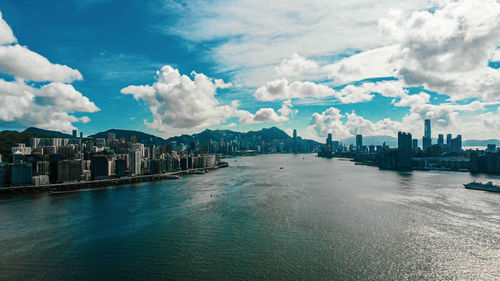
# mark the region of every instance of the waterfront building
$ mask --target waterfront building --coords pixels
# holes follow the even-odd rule
[[[412,148],[415,152],[416,151],[419,149],[418,143],[418,139],[413,139],[412,142]]]
[[[10,172],[10,184],[13,185],[30,185],[32,182],[32,165],[30,164],[11,164],[10,166],[9,164]]]
[[[422,148],[425,152],[426,151],[430,148],[432,144],[431,131],[431,123],[430,119],[425,119],[424,124],[424,135],[422,139]]]
[[[10,179],[9,166],[12,164],[2,162],[1,164],[0,162],[0,187],[6,186],[10,185]]]
[[[91,163],[90,167],[91,175],[92,180],[106,179],[109,175],[108,173],[109,169],[108,166],[109,164],[107,155],[96,155],[91,157]]]
[[[491,152],[495,152],[497,151],[496,146],[496,144],[488,144],[487,146],[487,150],[485,151]]]
[[[457,153],[458,153],[462,152],[462,137],[461,135],[457,135],[457,137],[453,138],[451,141],[451,151]]]
[[[82,171],[82,162],[79,160],[65,160],[61,161],[57,161],[57,182],[61,183],[68,182],[72,182],[77,181],[81,179]]]
[[[50,183],[56,183],[58,178],[58,174],[57,163],[64,160],[64,158],[62,154],[52,154],[50,155],[49,156],[49,177]]]
[[[356,149],[358,152],[362,151],[363,142],[362,141],[362,135],[358,134],[360,135],[356,135]]]
[[[437,144],[439,145],[443,145],[444,143],[444,138],[443,134],[439,134],[438,137]]]
[[[412,165],[413,148],[412,145],[412,136],[410,133],[398,132],[398,147],[396,167],[399,169],[411,169]]]
[[[118,177],[122,177],[126,176],[127,165],[127,161],[124,159],[117,159],[113,162],[115,162],[115,176]]]
[[[141,173],[142,169],[141,170],[142,164],[142,156],[141,151],[137,150],[135,150],[130,152],[130,162],[129,173],[132,175],[139,175],[143,174]]]
[[[36,161],[35,168],[37,169],[35,170],[37,175],[49,175],[50,171],[50,163],[47,161]]]

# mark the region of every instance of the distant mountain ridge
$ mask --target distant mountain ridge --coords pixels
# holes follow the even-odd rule
[[[131,130],[115,129],[111,129],[106,131],[97,133],[87,137],[92,138],[108,138],[108,133],[112,133],[116,134],[116,138],[121,139],[119,138],[124,138],[129,141],[132,136],[136,136],[137,142],[146,144],[150,144],[161,145],[167,141],[162,138],[153,135],[138,131]]]
[[[288,140],[293,139],[287,133],[280,129],[276,127],[272,127],[270,128],[264,128],[258,131],[239,132],[228,130],[213,130],[207,129],[199,133],[191,135],[184,135],[172,137],[167,139],[167,142],[175,141],[179,143],[188,143],[192,141],[198,141],[201,143],[207,143],[211,140],[216,141],[227,139],[233,139],[237,138],[241,140],[250,138],[251,139],[260,137],[264,142],[270,142],[274,140]]]
[[[25,130],[21,133],[28,133],[35,134],[52,137],[61,138],[73,138],[73,136],[68,134],[67,134],[57,131],[46,130],[34,127],[30,127]]]
[[[192,141],[197,141],[202,144],[207,144],[210,140],[215,141],[234,139],[245,140],[252,140],[255,138],[259,138],[265,142],[270,142],[274,140],[287,141],[293,139],[286,132],[276,127],[270,127],[256,131],[240,132],[228,130],[213,130],[207,129],[199,133],[191,135],[186,134],[165,139],[157,136],[134,130],[112,129],[94,134],[89,136],[89,138],[107,138],[109,133],[115,133],[117,138],[124,138],[128,140],[133,136],[137,136],[137,141],[142,143],[149,144],[162,145],[165,143],[175,141],[179,143],[189,143]],[[42,129],[31,127],[22,132],[10,131],[4,131],[0,132],[0,145],[6,146],[0,153],[4,154],[10,151],[10,145],[20,142],[28,144],[30,137],[45,137],[72,138],[72,136],[61,132]],[[397,146],[397,138],[390,136],[363,136],[363,145],[380,145],[384,142],[389,146]],[[485,147],[488,144],[495,144],[500,147],[500,140],[496,139],[480,140],[473,139],[471,140],[464,140],[462,146],[481,146]],[[351,137],[340,141],[342,143],[347,145],[356,143],[355,137]],[[305,140],[317,144],[318,142],[311,140]],[[434,138],[433,143],[438,142]],[[421,143],[421,138],[418,142]]]

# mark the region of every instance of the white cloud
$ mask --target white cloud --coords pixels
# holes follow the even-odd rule
[[[44,103],[48,102],[62,111],[66,111],[71,112],[75,111],[84,112],[94,112],[99,111],[98,107],[86,97],[79,92],[71,85],[58,82],[54,82],[43,86],[37,91],[37,97],[44,99]]]
[[[491,61],[496,62],[500,62],[500,49],[497,48],[494,53],[491,59]]]
[[[398,52],[399,50],[399,45],[389,45],[391,46],[382,47],[366,51],[343,59],[333,64],[324,66],[324,69],[329,73],[329,77],[334,79],[334,83],[337,85],[342,85],[353,82],[371,78],[386,77],[393,77],[397,69],[401,64],[401,60]]]
[[[239,124],[251,124],[273,122],[284,122],[289,120],[289,116],[297,113],[298,111],[292,109],[293,106],[290,100],[288,100],[283,102],[282,107],[277,111],[281,114],[279,115],[271,108],[262,108],[258,110],[255,114],[253,114],[245,110],[240,110],[236,108],[240,105],[238,101],[234,101],[232,105],[235,110],[232,116],[239,117]]]
[[[90,122],[92,120],[87,116],[83,116],[80,118],[79,119],[80,122],[85,124],[86,123]]]
[[[278,75],[285,77],[294,77],[315,73],[319,70],[319,65],[315,61],[309,60],[301,56],[296,53],[294,53],[291,57],[283,60],[280,65],[275,68]]]
[[[266,1],[262,0],[252,1],[189,1],[181,3],[164,0],[163,12],[179,15],[177,24],[159,28],[165,33],[178,35],[190,41],[199,42],[218,40],[224,40],[210,51],[211,57],[219,66],[219,71],[229,71],[238,70],[235,74],[234,81],[245,86],[257,87],[270,80],[279,78],[274,70],[284,58],[294,53],[298,53],[306,57],[338,54],[348,49],[366,50],[383,45],[385,41],[377,35],[377,20],[386,15],[390,7],[401,9],[410,9],[426,7],[431,0],[405,1],[388,0],[318,1],[313,2],[295,1]]]
[[[45,129],[58,130],[68,132],[75,128],[71,123],[78,122],[88,123],[91,119],[85,116],[79,119],[68,113],[77,112],[95,112],[100,109],[86,97],[79,92],[71,85],[62,83],[82,79],[82,75],[79,71],[66,66],[52,63],[44,57],[22,46],[15,44],[17,41],[10,27],[2,18],[0,12],[0,72],[13,75],[16,81],[10,82],[0,78],[0,126],[5,127],[23,127],[34,126]],[[26,84],[24,80],[50,83],[40,86],[33,86]]]
[[[54,64],[44,57],[36,53],[29,50],[25,47],[18,45],[9,45],[7,46],[0,46],[0,72],[7,73],[26,80],[37,81],[51,81],[71,83],[75,80],[81,80],[82,76],[79,71],[64,65]]]
[[[65,132],[69,132],[75,128],[71,123],[79,121],[85,123],[90,122],[89,118],[85,116],[79,119],[67,113],[70,112],[95,112],[99,110],[95,105],[77,91],[70,85],[62,84],[57,82],[46,85],[40,88],[29,86],[20,80],[14,82],[10,82],[0,79],[0,104],[2,104],[2,109],[0,112],[0,124],[7,127],[20,127],[34,126],[45,129],[60,130]]]
[[[0,13],[0,45],[9,44],[16,42],[17,42],[17,40],[14,35],[9,25],[3,19],[1,11]]]
[[[254,95],[258,100],[267,101],[278,100],[282,100],[295,98],[312,97],[322,97],[331,96],[335,95],[335,91],[327,86],[321,84],[317,84],[313,82],[302,82],[296,81],[289,84],[288,79],[286,78],[282,78],[267,83],[263,86],[259,87],[256,91]]]
[[[158,77],[158,81],[151,86],[129,86],[121,90],[121,94],[132,94],[136,100],[143,99],[149,107],[153,115],[153,122],[147,125],[156,130],[162,130],[162,127],[186,128],[205,127],[219,124],[231,116],[233,109],[230,105],[221,106],[215,96],[217,87],[227,85],[222,81],[215,81],[202,74],[194,73],[194,80],[185,75],[180,75],[179,71],[167,65],[163,67],[157,73]]]
[[[378,93],[387,97],[396,97],[401,96],[407,92],[398,81],[385,81],[374,83],[364,83],[360,85],[348,85],[338,91],[331,88],[325,85],[312,82],[304,82],[296,81],[289,84],[287,78],[282,78],[277,80],[269,82],[255,91],[254,96],[259,100],[266,101],[281,100],[299,98],[319,98],[331,96],[336,98],[342,103],[354,103],[370,101],[375,96],[371,93]]]

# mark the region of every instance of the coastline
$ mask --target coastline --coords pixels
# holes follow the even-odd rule
[[[223,162],[213,167],[197,168],[159,174],[134,176],[119,178],[114,178],[91,181],[85,181],[66,183],[39,185],[13,186],[5,187],[0,187],[0,194],[14,194],[18,193],[41,192],[57,193],[61,192],[76,191],[86,189],[101,189],[105,187],[147,182],[167,180],[179,179],[179,175],[185,175],[202,173],[230,166],[227,162]]]

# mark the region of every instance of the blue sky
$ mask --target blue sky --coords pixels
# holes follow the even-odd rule
[[[499,102],[500,98],[500,50],[500,4],[496,1],[353,1],[349,3],[333,3],[325,1],[287,3],[283,2],[187,1],[154,0],[150,1],[97,0],[77,1],[17,1],[3,0],[0,5],[3,25],[0,29],[0,100],[4,113],[0,113],[0,129],[23,129],[30,126],[66,131],[76,128],[88,134],[112,128],[135,129],[163,136],[197,132],[210,128],[246,130],[277,126],[289,132],[294,128],[304,137],[322,140],[330,131],[336,139],[343,139],[359,133],[366,135],[394,135],[400,130],[411,132],[420,138],[423,133],[423,119],[432,119],[434,133],[462,134],[466,138],[500,138],[494,131],[500,128]]]

